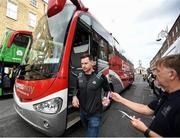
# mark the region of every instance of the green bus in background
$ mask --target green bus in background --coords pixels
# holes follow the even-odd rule
[[[13,88],[15,80],[15,72],[17,68],[21,63],[27,47],[28,45],[31,41],[30,41],[32,38],[32,32],[26,31],[17,31],[15,32],[7,32],[0,46],[0,96],[5,95],[12,94],[13,92]],[[10,44],[12,40],[11,37],[14,36],[15,36],[15,41],[13,41],[12,45],[8,45]],[[17,32],[21,32],[21,34],[17,34]]]

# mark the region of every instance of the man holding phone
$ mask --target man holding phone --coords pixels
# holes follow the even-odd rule
[[[81,64],[83,71],[79,75],[77,79],[77,84],[76,89],[74,92],[73,100],[72,101],[72,105],[77,108],[80,108],[80,115],[81,121],[86,130],[86,136],[89,137],[97,137],[101,120],[101,115],[103,108],[101,107],[106,106],[108,106],[109,102],[108,96],[109,96],[108,92],[110,91],[110,88],[106,77],[101,73],[99,73],[93,69],[93,64],[92,57],[88,54],[86,53],[81,56]],[[101,98],[102,94],[102,89],[104,90],[107,96],[108,97]]]
[[[145,115],[154,116],[154,118],[152,122],[148,128],[141,120],[134,117],[131,120],[132,125],[138,130],[143,133],[147,137],[161,137],[159,136],[168,137],[180,137],[180,84],[180,54],[176,54],[178,55],[173,55],[164,57],[158,60],[155,65],[155,74],[157,83],[165,90],[160,99],[152,101],[150,104],[146,105],[141,104],[133,102],[124,98],[118,94],[113,92],[112,94],[111,92],[112,99],[118,102],[123,104],[133,110],[137,112]]]

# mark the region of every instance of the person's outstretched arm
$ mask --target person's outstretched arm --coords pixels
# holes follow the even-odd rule
[[[124,98],[117,93],[116,92],[113,92],[112,91],[111,96],[113,100],[122,104],[126,106],[132,110],[134,110],[134,111],[142,114],[147,115],[149,116],[154,114],[154,111],[151,109],[146,105],[130,101],[130,100]]]

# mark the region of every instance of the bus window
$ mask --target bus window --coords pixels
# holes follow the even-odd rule
[[[81,68],[80,57],[83,53],[89,53],[90,41],[90,37],[89,28],[87,27],[89,23],[87,24],[86,25],[86,20],[83,20],[84,18],[83,19],[79,18],[79,20],[77,24],[77,28],[75,33],[73,42],[72,46],[71,57],[71,66],[77,68]],[[87,17],[85,16],[80,16],[83,17]]]
[[[110,56],[112,54],[114,54],[114,50],[113,46],[109,45],[108,48],[109,46],[109,52]]]
[[[91,20],[91,16],[90,18],[89,16],[85,14],[81,14],[79,19],[81,23],[85,26],[86,26],[86,29],[91,29],[92,24]]]
[[[77,46],[73,48],[75,54],[80,53],[86,52],[88,49],[89,44],[88,46],[88,44],[84,44],[84,45]]]
[[[78,32],[76,36],[76,38],[73,43],[73,47],[71,48],[73,48],[71,54],[71,65],[76,68],[81,68],[80,58],[81,54],[87,52],[88,54],[90,42],[89,40],[90,36],[89,37],[88,33],[84,34],[82,34]]]
[[[99,46],[99,59],[106,61],[107,61],[108,57],[108,50],[107,46],[108,46],[106,42],[102,39],[101,40],[99,44],[100,48]]]
[[[29,40],[29,36],[24,35],[20,34],[17,34],[14,38],[13,42],[15,42],[13,43],[19,46],[24,47],[26,48],[28,44]]]

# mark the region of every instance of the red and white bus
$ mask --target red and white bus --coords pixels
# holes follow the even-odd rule
[[[105,30],[101,24],[89,13],[87,8],[82,4],[80,0],[73,0],[69,1],[63,0],[49,0],[47,15],[43,16],[39,21],[37,26],[33,34],[32,42],[28,45],[26,53],[14,86],[14,91],[15,109],[20,116],[26,121],[40,131],[49,136],[58,136],[64,133],[65,130],[80,119],[77,109],[73,108],[71,104],[72,97],[72,93],[75,87],[75,79],[80,71],[82,71],[80,61],[80,57],[82,53],[87,52],[92,55],[95,62],[95,67],[107,76],[108,80],[113,91],[120,92],[133,83],[134,77],[134,69],[133,64],[122,55],[116,48],[119,45],[109,32]]]

